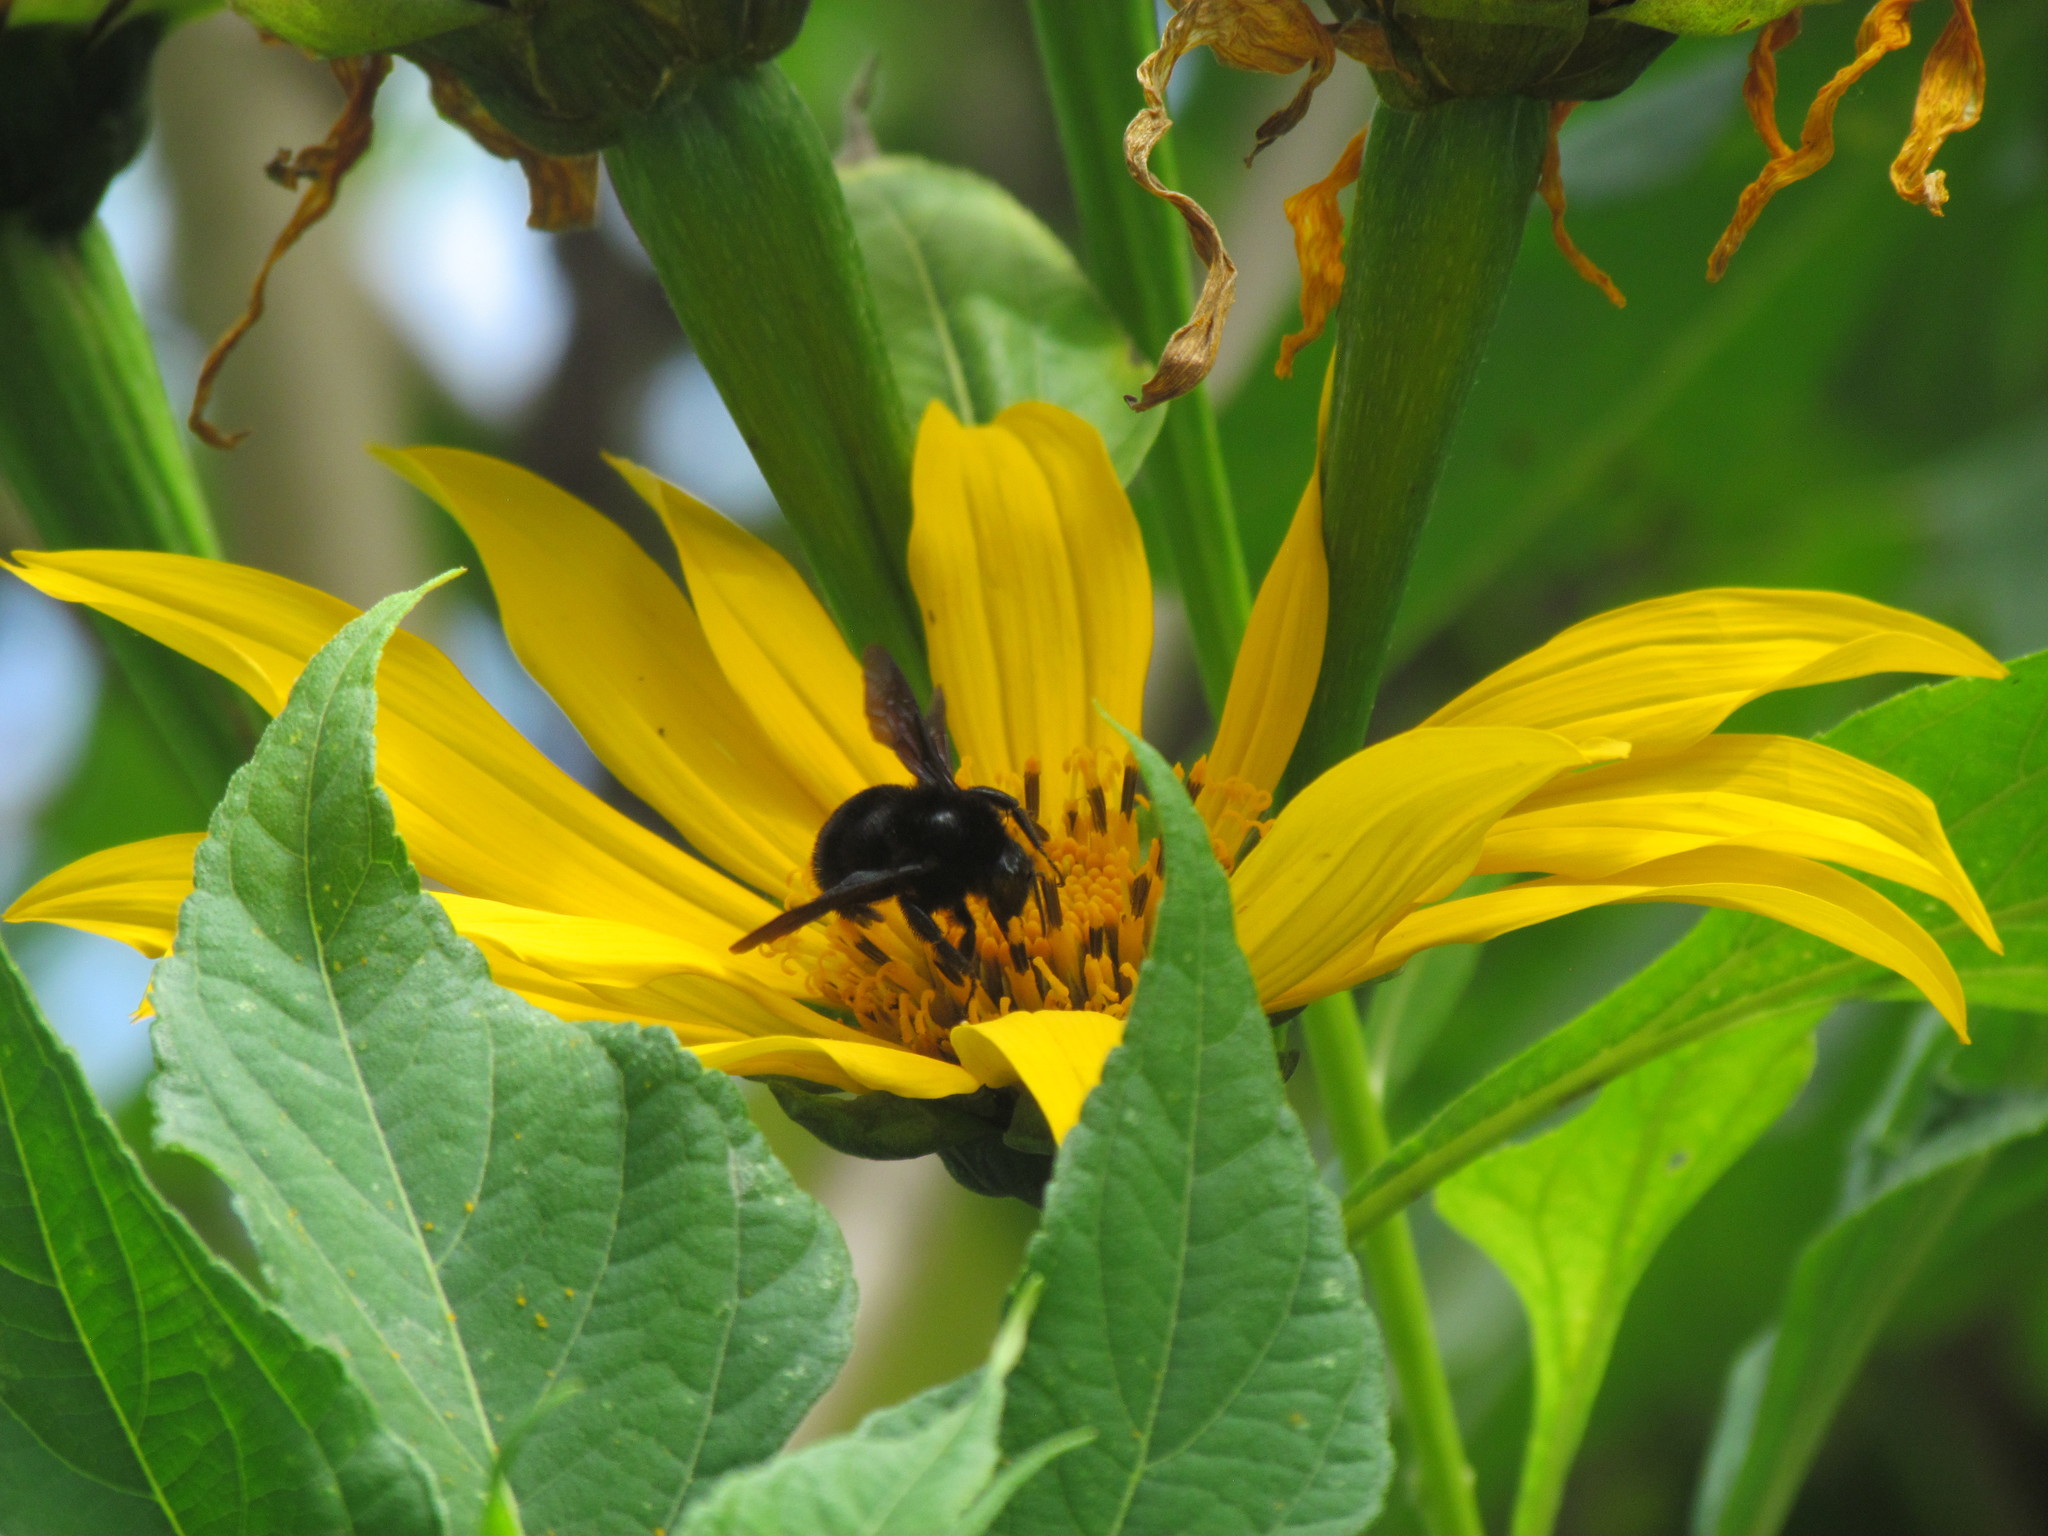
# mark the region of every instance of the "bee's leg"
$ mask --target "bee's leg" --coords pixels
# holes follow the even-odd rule
[[[949,939],[929,912],[907,897],[899,897],[899,907],[914,933],[928,945],[941,970],[954,982],[965,985],[972,977],[972,970],[966,956]]]
[[[873,906],[864,904],[839,908],[839,914],[860,926],[866,926],[881,920],[881,913]]]

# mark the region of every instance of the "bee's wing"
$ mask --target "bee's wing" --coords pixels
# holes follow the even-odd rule
[[[730,948],[733,953],[744,953],[765,943],[791,934],[832,912],[850,909],[902,894],[918,879],[933,872],[934,866],[924,863],[886,871],[859,871],[812,900],[791,908],[735,941]]]
[[[947,786],[954,782],[946,748],[943,695],[935,689],[931,717],[921,714],[914,695],[893,657],[880,645],[870,645],[864,654],[865,698],[868,723],[875,740],[891,749],[921,784]]]

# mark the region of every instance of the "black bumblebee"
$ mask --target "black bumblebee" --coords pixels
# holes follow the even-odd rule
[[[867,787],[841,804],[823,826],[813,849],[812,870],[822,894],[775,917],[731,945],[736,954],[798,930],[831,911],[865,920],[875,902],[894,897],[915,931],[946,954],[952,950],[931,915],[951,911],[964,927],[973,925],[965,898],[978,894],[1001,925],[1020,913],[1038,884],[1031,852],[1008,833],[1013,825],[1042,857],[1045,851],[1042,832],[1015,797],[989,786],[961,787],[953,780],[942,691],[935,688],[929,713],[922,713],[902,672],[886,649],[870,645],[864,656],[866,712],[873,738],[893,750],[917,782]]]

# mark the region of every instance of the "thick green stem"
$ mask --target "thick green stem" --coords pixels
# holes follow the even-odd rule
[[[1370,1284],[1399,1386],[1412,1457],[1411,1472],[1415,1497],[1431,1536],[1484,1536],[1473,1473],[1465,1453],[1448,1379],[1437,1343],[1426,1290],[1406,1214],[1398,1214],[1356,1239],[1355,1251]],[[1357,1009],[1349,992],[1319,1000],[1302,1015],[1303,1035],[1347,1182],[1354,1182],[1387,1153],[1389,1141]]]
[[[1337,313],[1331,412],[1323,454],[1323,514],[1331,584],[1329,628],[1318,687],[1288,775],[1288,787],[1298,787],[1363,745],[1410,566],[1454,433],[1504,297],[1540,169],[1549,105],[1521,97],[1453,101],[1416,114],[1382,107],[1374,116],[1350,225],[1344,292]]]
[[[922,620],[907,576],[911,440],[850,220],[827,147],[813,118],[782,72],[773,63],[735,69],[708,68],[675,82],[653,112],[630,122],[605,158],[619,197],[693,346],[723,397],[806,554],[829,607],[856,648],[886,645],[916,683],[925,675]]]
[[[91,223],[76,235],[45,236],[17,214],[0,215],[0,478],[49,548],[111,547],[218,556],[218,538],[162,385],[149,339],[101,228]],[[101,622],[101,637],[203,815],[247,753],[251,727],[245,709],[220,680],[123,625]]]
[[[1083,265],[1132,338],[1155,358],[1192,307],[1186,234],[1177,214],[1132,181],[1122,159],[1122,131],[1144,104],[1134,70],[1158,42],[1153,0],[1031,0],[1031,12],[1080,221]],[[1220,710],[1251,604],[1249,586],[1213,410],[1205,389],[1173,402],[1134,491],[1149,522],[1165,542],[1186,605],[1199,668],[1211,705]],[[1154,149],[1152,167],[1168,185],[1177,185],[1170,138]]]

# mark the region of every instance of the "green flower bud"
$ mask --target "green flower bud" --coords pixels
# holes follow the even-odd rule
[[[330,58],[391,51],[455,29],[480,23],[503,13],[500,7],[485,0],[230,0],[235,10],[261,29],[311,53]]]
[[[419,63],[444,66],[460,78],[496,120],[520,140],[552,155],[574,155],[604,148],[618,139],[621,121],[649,110],[678,75],[706,66],[735,67],[767,61],[795,40],[810,0],[514,0],[510,5],[491,8],[488,19],[410,43],[399,50]]]
[[[1339,29],[1337,45],[1367,65],[1381,98],[1397,108],[1418,111],[1448,100],[1514,94],[1550,100],[1597,100],[1624,90],[1675,37],[1673,32],[1618,18],[1633,15],[1651,0],[1593,16],[1584,0],[1394,0],[1378,17],[1362,16]]]
[[[89,25],[15,22],[0,28],[0,214],[19,213],[45,238],[73,235],[90,220],[108,183],[139,152],[147,132],[146,89],[149,67],[166,25],[162,13],[149,13],[101,33]]]

